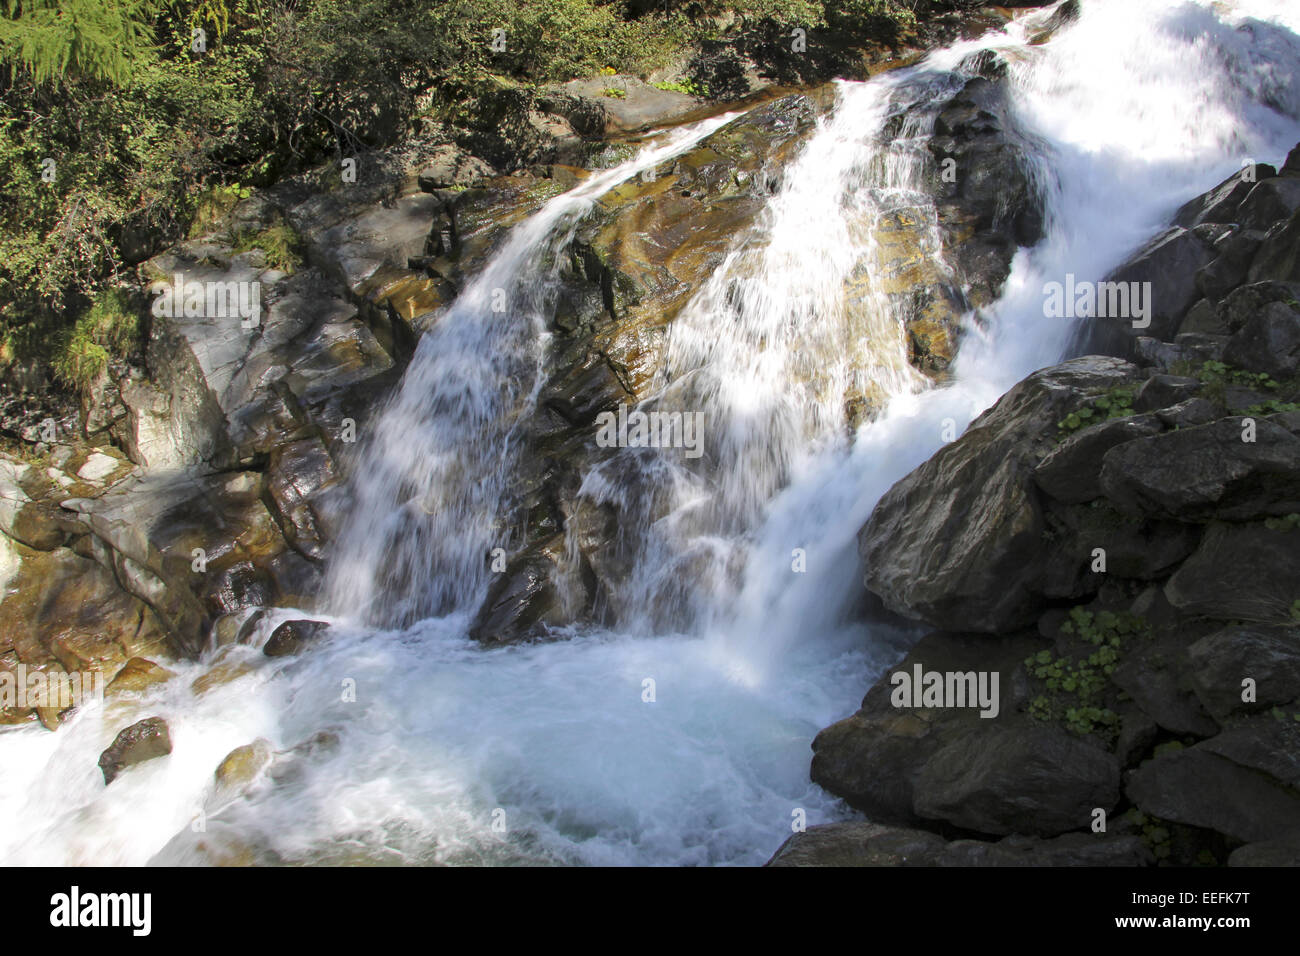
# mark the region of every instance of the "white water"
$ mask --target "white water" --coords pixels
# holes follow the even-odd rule
[[[1023,375],[1058,358],[1071,330],[1042,316],[1042,284],[1066,273],[1095,280],[1162,225],[1180,202],[1224,178],[1246,158],[1277,163],[1300,137],[1296,38],[1258,24],[1238,31],[1245,16],[1273,17],[1300,31],[1300,14],[1287,2],[1242,2],[1220,16],[1194,4],[1085,0],[1083,19],[1044,46],[1025,47],[1020,30],[941,51],[916,68],[845,87],[837,113],[814,136],[747,251],[739,249],[674,330],[669,366],[701,383],[689,400],[707,402],[736,473],[715,477],[731,490],[651,537],[646,551],[673,560],[711,539],[737,574],[704,578],[688,634],[594,633],[559,643],[485,651],[463,637],[478,580],[441,580],[464,554],[432,552],[431,566],[404,569],[411,607],[396,609],[398,618],[451,608],[400,632],[343,624],[328,644],[297,660],[269,660],[244,647],[253,670],[197,698],[187,688],[197,664],[142,702],[84,714],[55,735],[27,727],[0,734],[0,863],[211,862],[240,845],[268,848],[283,859],[385,862],[759,863],[789,834],[792,809],[804,808],[811,824],[843,812],[808,781],[809,740],[820,727],[851,712],[877,672],[897,657],[896,637],[842,622],[841,609],[860,585],[853,537],[881,493],[939,446],[943,418],[963,424]],[[954,386],[921,392],[892,352],[888,310],[846,308],[836,283],[871,246],[853,226],[906,186],[906,161],[872,163],[871,133],[889,96],[991,44],[1013,57],[1020,122],[1047,145],[1040,170],[1049,185],[1049,236],[1016,260],[1004,296],[963,343]],[[530,269],[535,281],[581,210],[560,202],[518,230],[481,288],[508,288],[530,322],[485,336],[483,302],[462,298],[437,351],[427,336],[399,399],[455,428],[431,395],[472,393],[507,423],[484,438],[508,460],[511,413],[528,403],[545,343],[534,323],[545,303],[514,281]],[[206,834],[192,833],[188,821],[211,796],[212,769],[230,749],[262,735],[284,750],[325,727],[341,735],[338,751],[223,807],[209,805]],[[357,485],[369,508],[440,495],[441,507],[470,508],[476,493],[455,470],[483,456],[452,454],[482,433],[468,425],[439,448],[406,431],[414,455],[430,455],[439,477],[404,493],[407,462]],[[138,766],[105,790],[94,762],[117,728],[148,713],[168,718],[176,747],[169,758]],[[862,369],[895,395],[884,416],[843,439],[842,397]],[[374,564],[361,547],[348,574],[361,580],[350,607],[375,614]],[[440,392],[434,369],[444,347],[457,356],[460,391]],[[466,509],[466,539],[456,549],[481,545],[483,516]],[[722,309],[728,275],[746,278],[738,308]],[[791,549],[807,549],[808,573],[790,573]],[[340,701],[342,681],[356,681],[357,702]],[[656,680],[657,702],[640,700],[645,678]],[[629,603],[655,606],[653,582]],[[635,163],[606,174],[610,184],[639,170]],[[502,394],[503,361],[520,379]],[[873,346],[854,363],[847,351],[864,339]],[[862,165],[880,190],[861,194]],[[496,808],[504,810],[507,834],[491,829]],[[757,356],[748,335],[762,336],[767,350]],[[573,201],[597,195],[591,183]]]

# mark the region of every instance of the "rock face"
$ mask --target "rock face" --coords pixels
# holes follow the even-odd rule
[[[1300,244],[1294,225],[1299,193],[1264,166],[1238,175],[1181,208],[1172,227],[1137,253],[1114,276],[1161,284],[1151,327],[1088,334],[1132,360],[1089,355],[1033,374],[883,497],[859,535],[867,588],[890,609],[947,630],[927,636],[871,689],[857,713],[823,730],[813,743],[812,779],[866,813],[873,822],[813,829],[786,842],[773,864],[946,864],[958,853],[945,828],[1008,838],[983,850],[982,862],[997,862],[1005,842],[1049,838],[1097,848],[1140,843],[1143,858],[1098,850],[1095,861],[1131,865],[1148,861],[1293,862],[1300,831],[1300,592],[1300,385],[1292,362],[1291,333],[1300,328],[1300,299],[1289,267]],[[894,706],[890,676],[918,665],[942,672],[999,674],[1002,699],[998,717],[984,720],[956,705]]]
[[[1087,357],[1040,372],[1023,381],[972,424],[966,433],[892,488],[879,503],[859,535],[859,547],[867,572],[867,585],[890,609],[943,629],[996,631],[1031,623],[1047,601],[1049,557],[1060,549],[1045,534],[1048,528],[1047,510],[1032,480],[1035,468],[1055,449],[1059,421],[1088,397],[1138,382],[1141,370],[1119,359]]]
[[[172,748],[168,725],[162,718],[152,716],[123,729],[99,758],[99,765],[103,773],[106,785],[110,784],[126,769],[139,763],[169,754]]]
[[[765,865],[775,867],[804,866],[854,867],[861,866],[1138,866],[1153,862],[1153,858],[1138,836],[1098,837],[1074,833],[1048,840],[1012,836],[996,842],[965,839],[949,841],[930,831],[891,827],[869,822],[817,825],[790,838]]]

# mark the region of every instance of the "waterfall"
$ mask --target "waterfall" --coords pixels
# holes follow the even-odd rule
[[[1042,286],[1067,272],[1097,280],[1164,224],[1179,204],[1251,160],[1277,163],[1300,136],[1300,11],[1288,0],[1169,4],[1147,0],[1085,0],[1079,18],[1046,42],[1029,43],[1041,13],[864,83],[846,83],[759,219],[675,321],[651,407],[705,410],[711,454],[696,461],[620,448],[588,476],[582,495],[623,499],[637,567],[622,594],[620,627],[580,633],[565,641],[486,650],[466,638],[467,618],[484,587],[482,560],[517,444],[516,426],[535,398],[548,342],[543,322],[559,256],[587,206],[605,190],[697,142],[729,117],[683,130],[552,201],[517,229],[423,339],[400,388],[382,414],[354,479],[354,514],[333,562],[330,600],[342,615],[331,640],[300,658],[271,660],[240,646],[229,660],[249,669],[201,696],[189,689],[203,665],[188,665],[140,702],[117,701],[75,716],[57,735],[28,727],[0,733],[0,863],[207,863],[224,859],[302,862],[685,864],[760,864],[788,835],[796,811],[811,824],[845,817],[844,808],[808,781],[809,741],[820,728],[849,713],[909,635],[865,625],[843,610],[862,589],[854,536],[881,493],[940,447],[946,419],[961,428],[1024,374],[1060,359],[1072,329],[1042,315]],[[873,275],[873,221],[899,205],[934,216],[920,188],[932,110],[966,56],[991,47],[1008,60],[1017,122],[1043,146],[1036,159],[1048,206],[1046,238],[1017,255],[1001,298],[970,321],[951,383],[932,388],[909,368],[899,318]],[[325,730],[333,744],[232,801],[212,793],[212,770],[230,750],[261,735],[283,751]],[[173,755],[135,768],[106,789],[94,762],[118,728],[155,713],[172,725]],[[876,413],[860,421],[846,409],[846,398],[868,394]],[[943,268],[937,231],[926,252]],[[806,573],[791,569],[795,549],[806,554]]]

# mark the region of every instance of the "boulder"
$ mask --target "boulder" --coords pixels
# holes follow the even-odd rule
[[[1232,625],[1202,637],[1188,648],[1192,684],[1198,697],[1208,712],[1220,720],[1234,714],[1260,711],[1300,698],[1300,626]],[[1248,678],[1254,681],[1255,702],[1243,701],[1243,681]]]
[[[968,839],[949,841],[928,831],[887,826],[869,822],[847,822],[814,826],[789,838],[765,865],[774,867],[809,866],[1136,866],[1150,865],[1154,860],[1138,836],[1112,836],[1085,834],[1067,834],[1050,839],[1014,835],[994,843]]]
[[[321,633],[327,631],[330,626],[325,622],[310,620],[292,620],[281,624],[275,628],[263,648],[264,655],[268,657],[292,656],[301,652],[320,639]]]
[[[137,764],[168,754],[173,750],[167,723],[161,717],[150,717],[131,725],[120,732],[109,747],[100,755],[99,764],[105,778],[105,785],[109,785],[126,769]]]
[[[891,610],[949,630],[1002,631],[1031,623],[1044,605],[1042,572],[1053,546],[1045,537],[1042,507],[1030,475],[1056,444],[1059,421],[1091,394],[1137,381],[1138,368],[1122,360],[1092,356],[1078,359],[1033,374],[1013,388],[961,436],[891,488],[882,498],[859,535],[859,547],[866,569],[866,585]]]
[[[1100,485],[1108,499],[1128,515],[1195,519],[1248,520],[1300,511],[1300,438],[1264,418],[1256,422],[1255,441],[1244,441],[1242,419],[1226,418],[1212,423],[1139,438],[1105,451],[1100,471]]]
[[[1182,614],[1203,616],[1214,620],[1274,624],[1293,623],[1292,608],[1300,596],[1300,585],[1293,570],[1300,565],[1300,532],[1269,529],[1264,523],[1234,524],[1215,522],[1210,526],[1196,551],[1186,559],[1165,585],[1165,595]]]
[[[918,773],[914,785],[914,809],[921,818],[940,819],[969,830],[994,834],[1026,833],[1048,836],[1088,827],[1095,807],[1110,811],[1119,800],[1120,769],[1114,755],[1057,727],[1030,724],[974,729],[937,750]]]
[[[1193,748],[1163,753],[1144,764],[1131,774],[1126,786],[1126,794],[1142,811],[1173,822],[1210,829],[1244,842],[1265,841],[1300,836],[1300,793],[1254,770],[1243,767],[1198,745]]]

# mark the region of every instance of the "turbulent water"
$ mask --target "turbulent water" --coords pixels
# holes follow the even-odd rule
[[[1028,44],[1026,25],[936,52],[917,66],[840,88],[837,106],[817,127],[759,220],[672,326],[658,405],[704,412],[718,454],[710,472],[663,451],[591,473],[583,495],[646,495],[635,530],[637,568],[622,599],[627,626],[548,644],[484,650],[465,637],[469,616],[487,585],[481,559],[516,451],[516,426],[534,401],[548,345],[543,323],[558,255],[595,197],[697,142],[730,116],[678,132],[550,203],[523,225],[425,337],[354,478],[355,514],[331,567],[335,636],[302,658],[267,660],[255,648],[235,647],[222,666],[248,670],[198,697],[189,688],[196,664],[143,700],[80,713],[56,735],[28,727],[0,734],[0,863],[245,862],[759,864],[789,835],[794,810],[816,824],[845,812],[808,780],[809,742],[818,729],[849,712],[908,635],[869,630],[844,612],[861,587],[854,535],[883,491],[940,447],[946,419],[961,427],[1024,374],[1062,358],[1071,328],[1042,314],[1044,282],[1099,278],[1166,222],[1177,206],[1251,160],[1278,163],[1300,133],[1300,13],[1289,0],[1209,4],[1084,0],[1082,17],[1045,44]],[[1011,63],[1018,123],[1042,145],[1036,172],[1048,199],[1047,237],[1017,256],[1002,298],[969,326],[951,385],[933,389],[907,366],[904,333],[874,279],[872,221],[900,205],[934,218],[917,186],[934,103],[957,86],[950,74],[971,51],[997,47]],[[261,735],[284,751],[325,729],[335,736],[235,800],[212,792],[212,770],[228,751]],[[104,787],[95,761],[118,727],[152,713],[169,720],[175,750]],[[843,397],[858,391],[888,405],[881,416],[852,432]],[[881,138],[888,115],[907,109],[903,132]],[[791,570],[796,548],[805,555],[806,573]],[[930,252],[943,267],[936,230]]]

